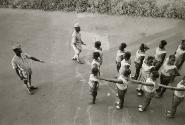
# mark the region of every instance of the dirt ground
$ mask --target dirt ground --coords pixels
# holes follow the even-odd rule
[[[99,90],[96,105],[89,105],[90,97],[87,83],[90,71],[90,64],[93,45],[95,40],[101,40],[104,51],[104,62],[101,71],[102,77],[108,78],[112,78],[116,75],[115,64],[115,56],[120,42],[126,42],[128,46],[127,50],[131,51],[133,58],[140,43],[146,43],[151,48],[148,54],[154,54],[155,49],[161,39],[165,39],[168,41],[167,50],[169,54],[173,53],[180,42],[180,40],[185,38],[185,22],[181,20],[165,19],[158,19],[138,17],[116,16],[112,16],[88,14],[83,14],[56,12],[46,12],[31,10],[0,9],[0,69],[0,124],[3,125],[185,125],[185,109],[184,102],[180,105],[175,119],[171,120],[165,118],[164,115],[167,110],[170,109],[173,91],[168,90],[163,98],[159,99],[154,98],[150,106],[146,112],[141,113],[137,111],[137,106],[142,103],[143,98],[136,97],[136,86],[131,84],[128,89],[123,110],[115,110],[114,103],[116,99],[114,85],[110,83],[102,81]],[[22,81],[19,80],[11,66],[11,60],[13,56],[13,52],[10,48],[17,42],[22,42],[23,50],[31,55],[46,61],[45,64],[34,62],[32,63],[33,75],[33,84],[39,87],[35,94],[30,96],[26,91]],[[72,61],[73,51],[70,45],[71,37],[73,26],[75,22],[79,22],[82,28],[82,37],[87,45],[83,50],[81,57],[85,64],[78,64]],[[172,85],[175,86],[181,77],[178,77]],[[181,74],[184,75],[184,66]],[[131,68],[134,69],[133,63]]]

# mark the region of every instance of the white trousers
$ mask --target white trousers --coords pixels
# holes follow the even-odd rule
[[[74,58],[78,59],[79,57],[80,52],[81,54],[82,48],[80,45],[77,46],[76,47],[73,43],[72,46],[74,50],[75,54],[73,58]]]

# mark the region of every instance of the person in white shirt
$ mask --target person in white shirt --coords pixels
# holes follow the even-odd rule
[[[162,65],[164,61],[166,56],[166,52],[165,47],[167,44],[168,43],[164,40],[162,40],[159,45],[156,49],[155,58],[154,62],[155,70],[158,71]]]
[[[79,63],[81,63],[79,59],[79,56],[82,50],[82,45],[87,45],[82,41],[81,36],[81,32],[80,34],[81,29],[78,23],[77,22],[74,26],[74,31],[72,35],[72,39],[71,44],[74,50],[75,54],[73,58],[71,59],[74,60],[75,60]]]
[[[135,74],[132,78],[136,80],[138,79],[140,72],[140,71],[142,67],[143,62],[146,56],[146,52],[149,48],[144,44],[142,43],[136,53],[134,63],[135,63],[135,67],[136,69]]]
[[[143,89],[144,87],[144,91],[145,97],[143,105],[139,105],[138,108],[139,111],[141,112],[145,111],[150,104],[151,101],[154,95],[156,90],[158,87],[157,83],[156,82],[157,78],[159,77],[159,73],[157,71],[153,71],[150,75],[151,76],[147,78],[146,81],[147,84],[151,84],[154,86],[150,86],[144,85]]]
[[[125,49],[127,46],[127,44],[125,43],[121,43],[119,47],[119,50],[117,51],[116,60],[116,66],[118,74],[119,74],[119,72],[121,65],[121,61],[123,60],[124,52],[125,54]]]
[[[173,95],[172,104],[171,111],[168,111],[167,113],[167,117],[170,118],[174,118],[176,113],[177,107],[181,104],[184,99],[185,95],[185,91],[179,91],[175,90]],[[185,89],[185,75],[182,80],[177,84],[177,88],[181,89]]]
[[[149,76],[150,74],[154,69],[153,63],[154,57],[152,56],[148,56],[144,61],[142,65],[141,71],[138,78],[138,81],[145,82],[146,82],[146,80]],[[143,85],[141,83],[139,86],[138,84],[137,91],[138,93],[137,94],[138,96],[142,96],[143,94],[143,90],[142,89]]]
[[[13,58],[11,64],[12,62],[13,69],[15,69],[16,73],[20,78],[20,79],[24,81],[24,85],[25,84],[27,89],[29,93],[29,94],[33,94],[32,90],[37,89],[37,87],[32,86],[31,82],[31,78],[32,72],[30,59],[36,61],[41,62],[45,62],[43,61],[38,59],[29,55],[30,54],[24,53],[22,52],[21,45],[17,45],[13,47],[13,52],[14,50],[15,56]]]
[[[119,72],[121,75],[124,71],[125,65],[129,65],[130,68],[131,66],[131,58],[130,60],[131,56],[131,53],[129,51],[125,52],[125,54],[123,56],[123,60],[121,62],[121,67],[119,71]]]
[[[99,52],[93,52],[93,60],[91,64],[91,69],[95,67],[98,68],[99,72],[100,71],[101,61],[100,60],[100,56]]]
[[[100,65],[102,65],[103,61],[103,52],[101,46],[101,42],[100,41],[96,41],[94,47],[95,45],[95,49],[94,52],[99,52],[100,56]]]
[[[90,93],[92,97],[92,102],[90,103],[95,104],[97,94],[99,81],[98,79],[98,75],[99,71],[98,68],[94,67],[91,69],[91,74],[90,75],[88,85],[89,83]]]
[[[185,40],[182,40],[181,44],[179,45],[175,53],[175,55],[176,59],[175,64],[178,70],[180,70],[185,60]]]
[[[173,80],[174,76],[180,76],[180,74],[177,69],[177,68],[174,63],[175,63],[175,57],[174,55],[170,55],[169,58],[167,58],[165,63],[163,65],[161,70],[160,79],[160,84],[164,85],[168,85]],[[162,97],[166,90],[167,89],[163,87],[159,87],[158,91],[157,89],[157,93],[156,97],[160,98],[161,97]]]
[[[124,71],[122,74],[120,74],[117,80],[112,80],[101,78],[98,79],[103,80],[111,82],[116,83],[118,94],[118,98],[119,100],[120,101],[116,102],[116,108],[118,109],[122,109],[123,107],[125,95],[127,91],[128,85],[128,80],[130,76],[131,72],[131,70],[129,69],[125,70]]]

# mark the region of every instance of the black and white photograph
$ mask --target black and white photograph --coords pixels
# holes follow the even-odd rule
[[[0,125],[185,125],[185,28],[185,0],[0,0],[0,88]]]

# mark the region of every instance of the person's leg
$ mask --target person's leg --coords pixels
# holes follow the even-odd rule
[[[162,61],[157,61],[155,68],[157,72],[159,70],[162,64]]]
[[[81,49],[78,49],[78,51],[76,55],[78,63],[79,62],[80,62],[79,58],[80,52],[81,54]]]
[[[168,85],[169,84],[171,79],[170,78],[172,77],[166,77],[165,75],[161,74],[160,77],[160,84],[164,85]],[[166,88],[160,87],[159,87],[156,92],[157,92],[156,98],[157,97],[159,98],[162,97],[164,93],[166,90]]]
[[[99,83],[95,82],[92,89],[92,95],[93,99],[92,100],[92,104],[95,104],[97,93],[97,88],[98,84]]]
[[[35,90],[33,89],[38,89],[38,87],[33,86],[32,83],[32,77],[30,73],[28,76],[28,82],[30,89]]]
[[[156,97],[160,98],[162,96],[160,95],[162,87],[160,86],[156,91]],[[164,75],[162,73],[160,76],[160,84],[163,84],[164,79],[163,81],[164,77],[163,79]]]
[[[72,59],[75,60],[79,61],[79,55],[81,51],[82,50],[76,47],[78,46],[72,45],[73,48],[75,53]]]
[[[152,99],[152,93],[147,93],[146,91],[145,99],[144,103],[142,109],[143,107],[144,112],[150,104],[150,103]]]
[[[31,90],[27,79],[24,79],[24,83],[29,94],[33,94]]]
[[[141,67],[142,66],[138,63],[135,63],[135,67],[136,69],[135,74],[133,78],[136,80],[138,79]]]
[[[162,75],[161,83],[159,84],[166,85],[167,86],[170,82],[171,78],[169,77],[165,77],[167,76]],[[162,97],[164,94],[166,90],[166,88],[162,87],[161,86],[161,91],[159,93],[159,97]]]
[[[145,92],[145,97],[143,105],[139,105],[138,111],[139,110],[141,112],[146,110],[148,106],[149,106],[153,96],[153,93],[151,93]]]
[[[118,74],[121,66],[120,62],[116,62],[117,68],[117,69]]]
[[[173,94],[172,105],[171,111],[167,112],[170,113],[167,115],[171,118],[173,118],[175,116],[177,109],[178,105],[183,101],[183,98],[180,98],[174,95]]]
[[[127,91],[127,89],[123,90],[121,90],[120,94],[118,94],[120,100],[119,105],[120,108],[123,108],[125,95]]]

